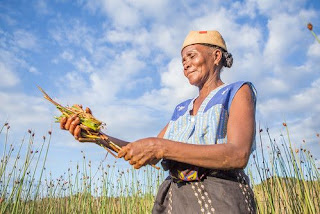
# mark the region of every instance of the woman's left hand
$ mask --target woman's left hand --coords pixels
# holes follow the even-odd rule
[[[164,150],[162,145],[161,147],[161,139],[159,138],[146,138],[131,143],[121,148],[121,149],[118,153],[118,157],[120,158],[124,157],[125,160],[129,161],[130,164],[134,166],[135,169],[138,169],[148,164],[153,164],[163,158]]]

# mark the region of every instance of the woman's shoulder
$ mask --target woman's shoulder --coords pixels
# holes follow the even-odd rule
[[[237,93],[244,85],[248,85],[252,94],[255,100],[256,94],[256,90],[253,84],[254,83],[252,83],[248,81],[239,81],[235,82],[226,84],[221,88],[217,91],[208,103],[204,111],[206,112],[206,111],[210,109],[214,106],[218,104],[220,104],[227,110],[229,110],[231,104],[234,97],[235,97]]]
[[[232,102],[233,99],[240,90],[244,92],[245,93],[250,93],[255,103],[256,101],[257,92],[255,87],[253,83],[249,81],[238,81],[230,84],[231,90],[231,92],[230,97]],[[228,110],[230,107],[231,103],[230,101],[229,103]]]
[[[228,105],[228,109],[230,109],[230,108],[232,101],[234,98],[238,93],[238,92],[248,94],[250,94],[255,105],[256,101],[257,92],[256,89],[253,83],[248,81],[238,81],[231,84],[230,83],[231,88],[230,101]]]
[[[254,88],[255,90],[254,84],[252,82],[248,81],[235,81],[237,82],[233,82],[228,84],[227,83],[225,87],[230,87],[235,90],[239,89],[240,88],[244,85],[248,85],[250,88]]]

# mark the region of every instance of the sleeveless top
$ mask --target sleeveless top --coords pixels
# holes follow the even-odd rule
[[[175,141],[193,144],[198,144],[202,145],[227,143],[227,126],[229,114],[229,110],[233,99],[238,90],[245,84],[249,85],[251,89],[255,107],[256,103],[256,91],[252,83],[250,82],[239,81],[234,83],[222,85],[211,92],[202,103],[196,115],[190,115],[190,110],[192,110],[194,101],[196,98],[186,100],[178,105],[176,107],[163,138]],[[254,137],[251,152],[255,150],[255,135]]]

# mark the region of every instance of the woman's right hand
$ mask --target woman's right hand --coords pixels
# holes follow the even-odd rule
[[[68,130],[71,134],[72,135],[74,136],[77,141],[81,136],[80,118],[76,115],[72,115],[69,117],[63,117],[60,121],[60,128],[64,130]],[[92,114],[91,109],[87,107],[85,111],[87,113]],[[82,105],[76,105],[81,108],[82,108]]]
[[[80,119],[77,115],[73,115],[69,117],[63,117],[60,121],[60,128],[66,130],[68,130],[75,138],[77,140],[79,139],[81,131],[80,125]]]

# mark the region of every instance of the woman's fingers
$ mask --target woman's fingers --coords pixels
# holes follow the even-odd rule
[[[146,165],[151,161],[152,155],[148,154],[144,155],[146,156],[142,156],[142,158],[135,162],[133,166],[134,166],[135,170],[136,169],[142,168],[141,167]]]
[[[90,108],[86,107],[85,112],[91,114],[92,114],[92,112]]]
[[[125,156],[127,152],[127,146],[123,146],[125,147],[122,147],[120,151],[118,153],[118,158],[121,158]]]
[[[74,115],[70,117],[67,119],[67,121],[65,125],[65,129],[68,130],[69,130],[71,124],[76,117],[76,115]]]
[[[75,139],[78,139],[80,137],[81,129],[79,125],[77,125],[74,130],[73,136],[74,134]]]
[[[124,158],[126,161],[131,160],[132,156],[132,152],[127,152],[125,156],[124,157]]]
[[[131,143],[121,149],[118,153],[118,157],[120,158],[124,158],[125,160],[129,162],[129,164],[133,165],[135,169],[138,169],[145,165],[149,164],[156,159],[156,154],[154,153],[156,152],[151,149],[146,149],[149,148],[148,143],[147,141],[138,141]]]
[[[130,165],[134,165],[135,164],[141,159],[142,159],[142,158],[144,154],[141,153],[137,155],[132,157],[129,162]]]
[[[60,121],[60,127],[61,129],[65,129],[65,125],[67,121],[67,117],[63,117]]]
[[[60,128],[62,129],[69,130],[70,133],[78,140],[78,139],[81,135],[81,130],[82,130],[80,126],[79,127],[80,122],[80,118],[75,114],[76,115],[72,115],[69,117],[62,117],[60,121]],[[86,106],[85,112],[91,114],[92,114],[91,109],[87,107]],[[77,107],[81,109],[84,107],[80,104],[75,104],[73,105]]]
[[[75,106],[82,109],[83,108],[82,104],[74,104],[74,106]]]
[[[76,127],[80,124],[80,120],[79,117],[76,117],[71,123],[69,128],[69,132],[73,135],[74,135],[74,131]]]

